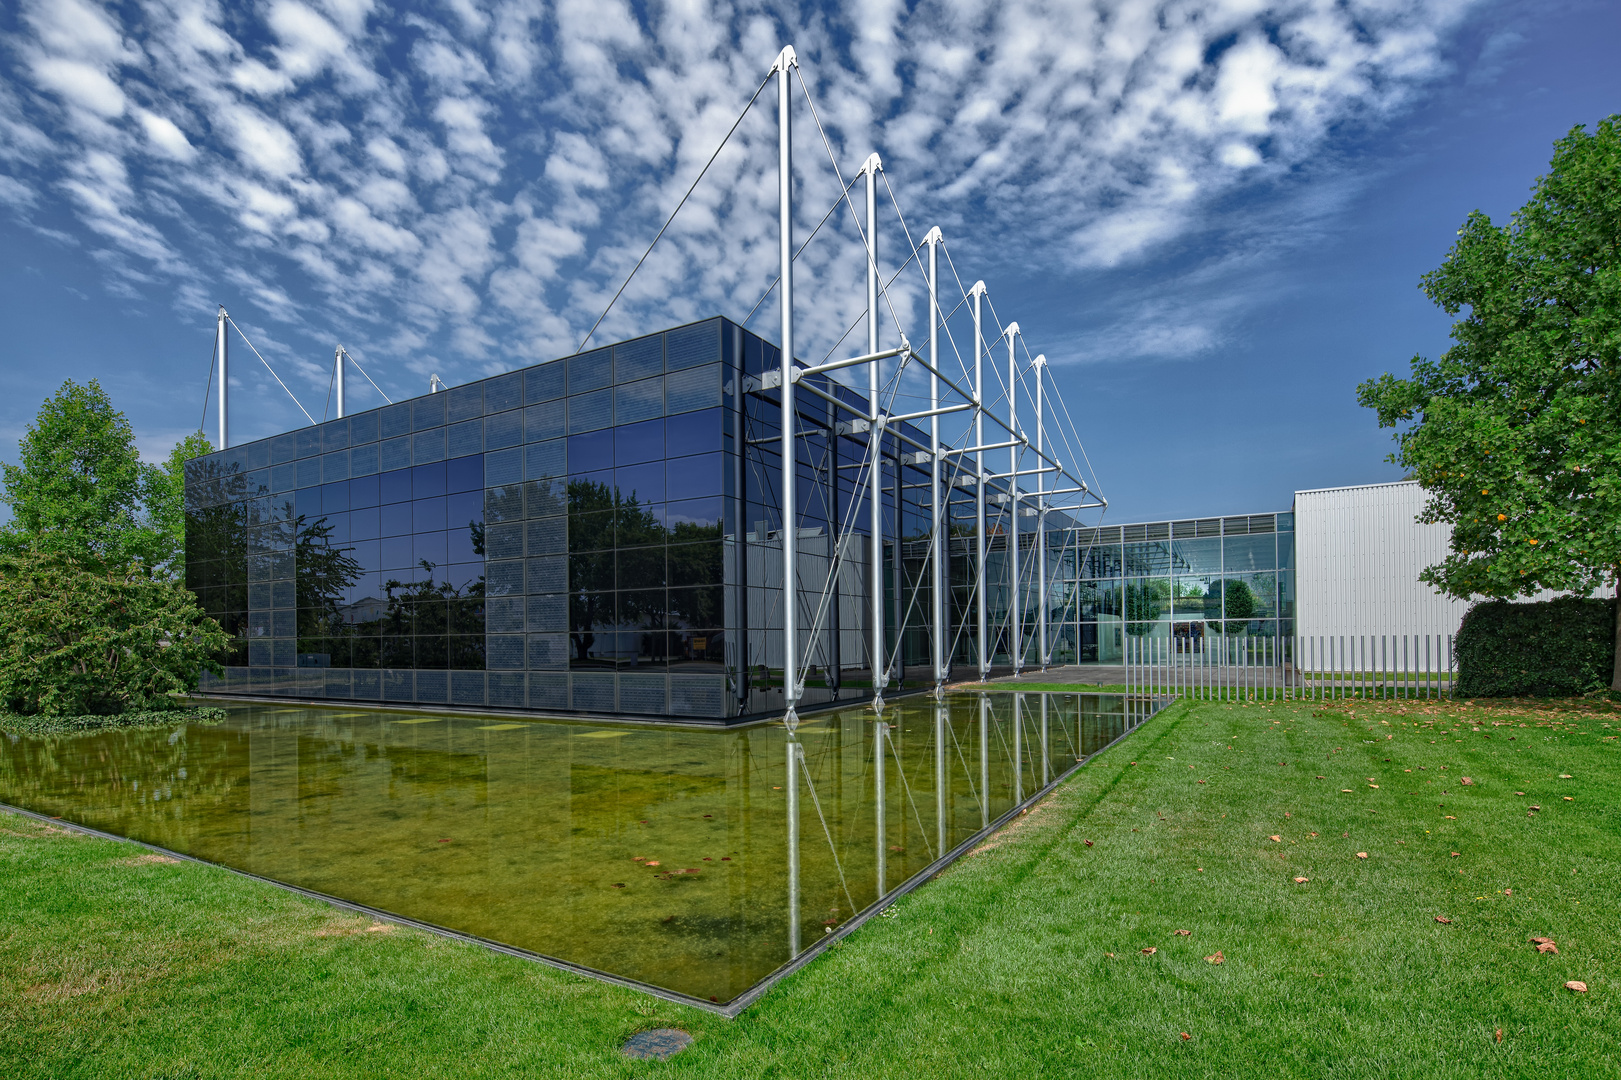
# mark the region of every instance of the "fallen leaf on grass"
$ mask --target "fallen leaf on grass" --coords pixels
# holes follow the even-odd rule
[[[1564,801],[1574,801],[1573,797],[1568,796],[1564,797]]]
[[[1142,948],[1141,951],[1144,955],[1154,955],[1157,951],[1157,947],[1151,947]]]
[[[1342,793],[1352,793],[1352,789],[1341,789]]]
[[[1450,852],[1450,857],[1460,857],[1460,853],[1453,851],[1455,852]]]
[[[1530,811],[1534,812],[1542,810],[1540,805],[1533,805],[1529,807]]]
[[[1269,839],[1275,842],[1281,842],[1281,835],[1269,835],[1268,839]]]
[[[1584,981],[1577,980],[1565,982],[1564,987],[1575,992],[1582,993],[1587,992],[1588,988]]]
[[[1369,858],[1368,852],[1357,852],[1356,857],[1360,859],[1365,859]]]
[[[1523,797],[1526,793],[1523,791],[1516,791],[1515,794],[1517,796],[1521,796]]]
[[[1320,780],[1324,779],[1326,777],[1322,776],[1316,776],[1315,779]]]
[[[1318,833],[1314,831],[1309,833],[1309,836],[1314,837],[1318,836]]]
[[[1180,1032],[1180,1038],[1185,1041],[1191,1040],[1192,1036],[1186,1032]]]
[[[1574,777],[1570,774],[1559,774],[1559,779],[1571,779]]]
[[[1369,787],[1375,789],[1379,788],[1379,784],[1369,784]]]
[[[1212,964],[1222,964],[1225,959],[1223,953],[1219,951],[1205,957],[1206,961]]]
[[[1093,846],[1094,842],[1090,840],[1084,840],[1085,846],[1089,847]]]
[[[1296,884],[1303,884],[1307,883],[1310,879],[1303,877],[1296,877],[1293,879]]]
[[[1456,820],[1456,817],[1452,815],[1444,815],[1445,820]]]
[[[1191,936],[1191,931],[1183,929],[1174,930],[1174,935],[1179,936]]]
[[[1437,923],[1450,925],[1453,921],[1451,919],[1443,916],[1438,916],[1434,918]]]
[[[1106,952],[1105,955],[1109,958],[1115,958],[1115,954],[1111,952]]]
[[[1503,1040],[1503,1031],[1500,1027],[1495,1030],[1495,1041],[1500,1044]]]
[[[1470,778],[1466,776],[1461,778],[1461,783],[1466,786],[1471,786],[1475,782]]]
[[[1536,944],[1536,949],[1539,954],[1553,954],[1557,955],[1559,952],[1555,943],[1551,941]]]

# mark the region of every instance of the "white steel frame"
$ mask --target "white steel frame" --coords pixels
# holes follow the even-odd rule
[[[897,554],[899,549],[900,465],[928,463],[930,664],[934,691],[941,692],[949,676],[945,557],[947,550],[947,492],[952,485],[975,488],[974,610],[980,680],[988,678],[992,653],[987,598],[987,501],[1006,505],[1009,600],[1008,652],[1015,676],[1024,669],[1025,651],[1019,529],[1021,516],[1035,518],[1036,652],[1042,670],[1051,663],[1046,529],[1049,512],[1107,508],[1107,500],[1091,491],[1086,481],[1048,452],[1047,429],[1047,360],[1044,353],[1020,365],[1020,325],[1010,322],[996,340],[1007,342],[1006,420],[990,409],[983,383],[985,282],[977,280],[962,298],[972,306],[974,329],[972,388],[959,384],[942,370],[939,256],[945,240],[936,226],[907,257],[921,259],[926,247],[929,321],[927,358],[914,351],[902,333],[898,348],[880,349],[879,304],[887,289],[878,269],[877,183],[884,168],[877,152],[868,156],[856,175],[865,180],[865,220],[849,205],[865,245],[867,346],[865,354],[803,366],[794,359],[793,230],[791,74],[800,67],[791,45],[779,53],[769,76],[777,79],[779,236],[780,370],[746,382],[747,391],[779,389],[781,413],[780,452],[783,571],[784,719],[793,728],[805,688],[801,653],[796,496],[796,390],[802,389],[854,415],[842,432],[868,434],[866,493],[871,526],[868,551],[870,604],[869,655],[875,708],[880,710],[899,658],[907,617],[898,620],[894,655],[887,655],[885,615],[882,450],[886,433],[915,449],[896,461]],[[861,366],[867,367],[867,408],[861,410],[803,380],[808,376]],[[911,364],[922,365],[929,379],[929,409],[897,414],[892,405],[901,371]],[[973,446],[953,449],[941,442],[940,417],[962,411],[973,411]],[[845,550],[835,546],[835,563],[805,638],[814,647]],[[1035,405],[1034,433],[1022,429],[1016,404],[1021,383],[1028,385]],[[983,455],[994,449],[1008,450],[1007,473],[987,473]],[[927,446],[904,433],[901,423],[929,419]],[[972,468],[942,485],[942,460],[957,458],[953,471],[961,474],[968,454],[973,454]],[[890,410],[884,407],[883,361],[899,358],[889,385]],[[985,420],[1004,430],[1006,439],[986,444]],[[1006,480],[1006,494],[989,493],[994,480]],[[1020,478],[1035,478],[1034,491],[1021,490]],[[942,404],[942,390],[959,401]],[[849,522],[838,531],[849,536]]]

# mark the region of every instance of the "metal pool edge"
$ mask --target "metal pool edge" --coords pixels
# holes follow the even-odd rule
[[[136,845],[168,857],[218,869],[345,910],[436,935],[623,988],[638,991],[669,1002],[695,1008],[733,1020],[787,977],[795,973],[878,914],[934,877],[1050,793],[1098,755],[1116,745],[1171,704],[1169,699],[1146,697],[1151,707],[1137,724],[1061,772],[1047,784],[897,886],[731,1000],[719,1003],[383,910],[142,841],[1,802],[0,810],[89,836]],[[1094,696],[1093,692],[1059,691],[1015,691],[1019,693]],[[994,690],[957,692],[1009,693]]]

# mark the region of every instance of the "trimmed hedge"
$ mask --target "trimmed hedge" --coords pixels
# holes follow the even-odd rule
[[[37,715],[31,716],[0,712],[0,731],[16,734],[37,735],[71,734],[91,731],[173,727],[179,724],[218,724],[226,718],[226,710],[215,707],[201,707],[196,709],[153,710],[111,715]]]
[[[1610,599],[1560,598],[1536,603],[1517,603],[1501,600],[1479,603],[1468,611],[1454,640],[1458,674],[1455,697],[1574,696],[1610,687],[1614,667],[1615,601]]]

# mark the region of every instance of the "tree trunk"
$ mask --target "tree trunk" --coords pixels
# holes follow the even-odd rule
[[[1611,688],[1612,692],[1621,692],[1621,568],[1617,568],[1616,601],[1615,645]]]

